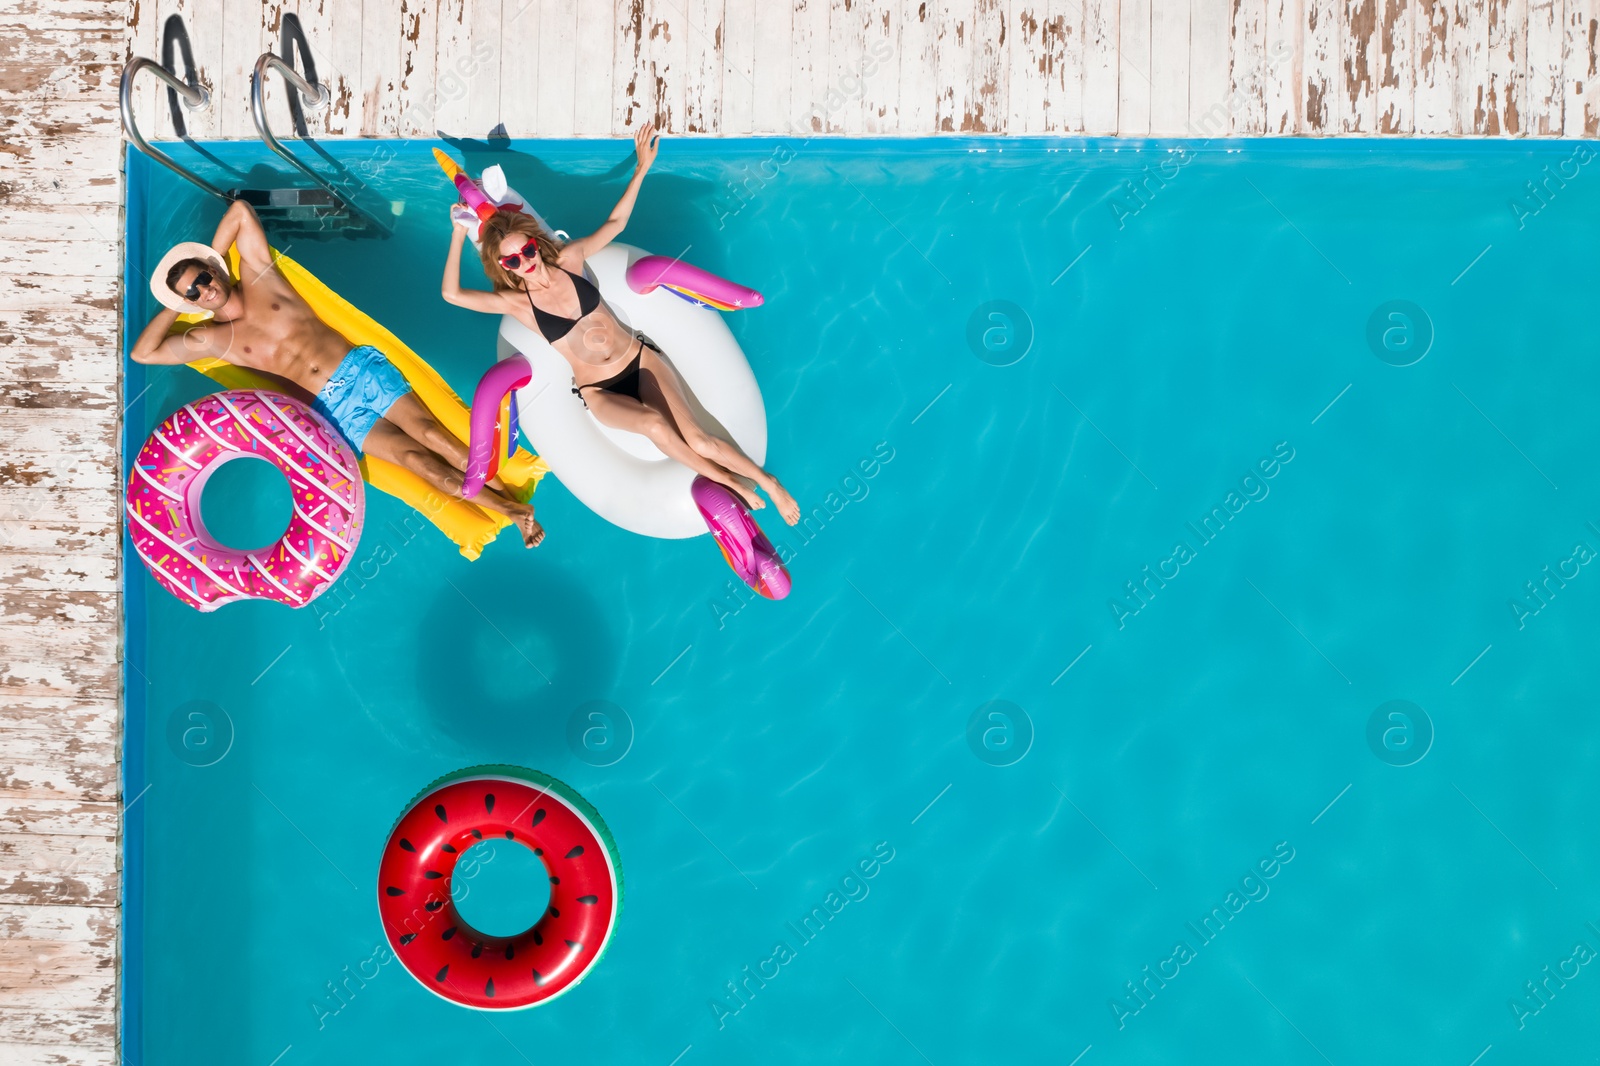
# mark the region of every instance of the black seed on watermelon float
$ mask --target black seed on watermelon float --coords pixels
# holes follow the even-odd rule
[[[548,911],[549,915],[553,918],[559,918],[559,911],[553,906],[551,906]]]
[[[390,886],[385,888],[386,895],[393,897],[404,894],[404,889],[394,886]]]
[[[448,819],[445,808],[442,804],[436,804],[434,811],[437,817],[444,822],[448,822]]]
[[[472,836],[478,840],[482,840],[483,836],[480,830],[476,829],[472,829]]]
[[[407,945],[414,940],[417,934],[412,933],[408,934],[403,934],[398,941],[403,946]]]
[[[548,878],[551,884],[560,884],[559,877],[552,875]]]
[[[441,845],[441,850],[449,854],[456,854],[457,850],[453,845],[447,844]]]
[[[489,978],[486,983],[486,989],[485,989],[487,997],[493,998],[495,994],[494,989],[494,983],[492,978]]]
[[[486,793],[484,800],[486,813],[492,813],[495,803],[495,796],[491,793]]]
[[[473,946],[471,953],[471,957],[475,959],[480,958],[483,948],[483,944],[479,943]]]
[[[504,834],[507,839],[514,839],[514,834],[512,830],[508,829]]]
[[[540,973],[537,969],[532,970],[532,975],[535,981],[536,986],[543,986],[545,982],[545,978]]]
[[[580,856],[584,853],[584,849],[582,845],[576,845],[564,856],[568,859],[573,859]]]
[[[514,944],[508,943],[505,948],[504,956],[506,960],[511,961],[514,956]]]
[[[401,848],[409,852],[415,852],[415,847],[407,839],[403,838],[398,842]]]
[[[535,812],[532,818],[531,824],[535,826],[539,825],[547,814],[543,808],[539,808]]]
[[[541,857],[544,855],[543,849],[536,847],[533,849],[535,855]]]
[[[536,945],[542,946],[543,942],[542,935],[538,929],[534,929],[532,932],[532,937]]]
[[[592,894],[578,897],[578,902],[587,905],[593,905],[597,903],[598,899],[597,895]]]
[[[442,878],[442,873],[435,871],[429,870],[424,872],[425,879],[433,880]]]
[[[427,911],[432,912],[439,910],[443,905],[443,900],[431,901],[425,904],[425,908]]]
[[[447,964],[436,973],[435,980],[438,982],[442,982],[445,978],[450,965]]]
[[[580,942],[576,942],[571,940],[564,940],[565,944],[574,951],[581,950],[582,946]]]
[[[441,934],[441,938],[446,941],[450,940],[453,936],[458,931],[458,927],[453,926],[446,930]]]

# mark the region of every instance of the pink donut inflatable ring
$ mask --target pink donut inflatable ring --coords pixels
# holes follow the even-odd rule
[[[337,431],[305,403],[277,392],[231,389],[186,404],[156,428],[140,450],[129,475],[124,505],[133,545],[154,579],[179,599],[205,613],[240,599],[263,599],[303,608],[330,586],[348,564],[359,541],[364,511],[364,488],[356,456]],[[253,552],[224,547],[206,530],[199,503],[205,482],[220,466],[247,455],[270,461],[290,481],[294,514],[285,533],[271,546]]]

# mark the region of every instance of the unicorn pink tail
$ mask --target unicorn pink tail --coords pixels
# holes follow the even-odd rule
[[[521,354],[515,354],[498,363],[483,375],[475,391],[471,406],[469,454],[462,495],[470,499],[480,492],[487,481],[496,475],[501,457],[515,442],[516,412],[514,398],[508,425],[501,425],[500,413],[505,397],[531,380],[531,366]]]
[[[791,579],[771,543],[737,497],[725,487],[702,476],[695,478],[691,490],[696,505],[729,565],[743,581],[764,597],[775,600],[786,598],[791,589]]]

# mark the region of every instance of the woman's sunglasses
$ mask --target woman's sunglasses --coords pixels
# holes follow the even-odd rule
[[[536,238],[526,243],[519,252],[499,257],[499,264],[508,271],[516,271],[521,267],[523,258],[533,259],[537,255],[538,249],[538,243]]]
[[[199,297],[201,288],[210,285],[213,280],[212,274],[203,270],[196,277],[193,283],[183,293],[185,300],[196,301]]]

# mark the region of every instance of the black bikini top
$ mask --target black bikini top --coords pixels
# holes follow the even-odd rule
[[[569,333],[581,319],[596,309],[600,301],[600,295],[597,287],[584,277],[561,268],[571,278],[579,300],[580,312],[579,317],[570,319],[541,310],[532,301],[531,293],[525,286],[524,291],[528,298],[535,320],[542,335],[552,344]]]

